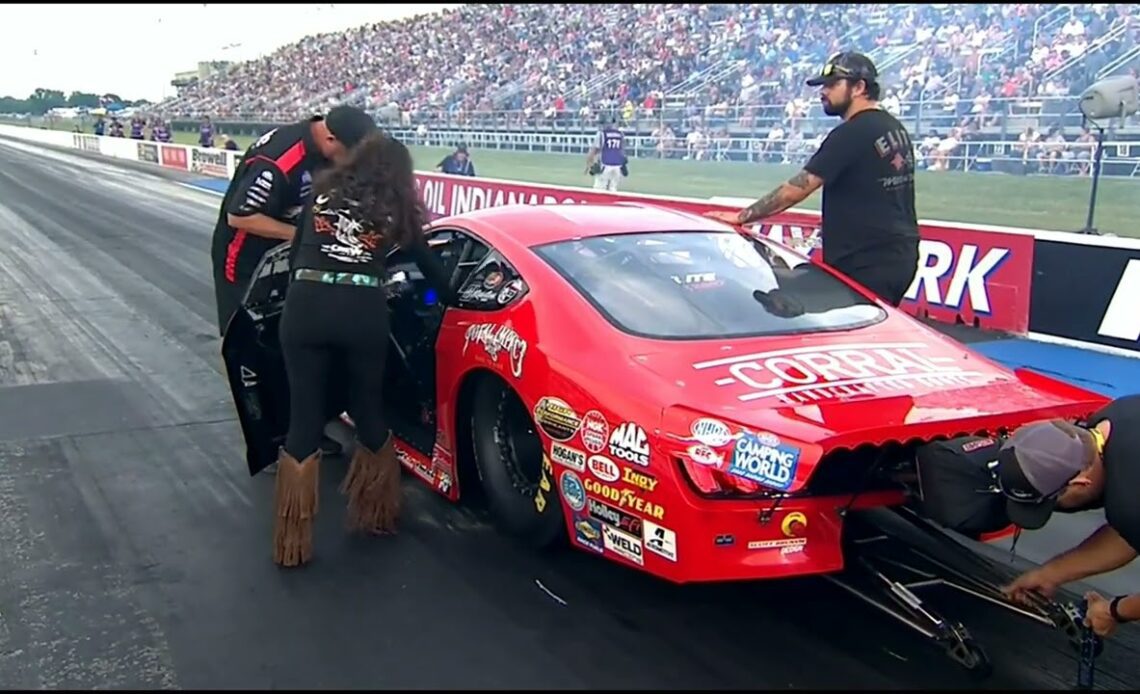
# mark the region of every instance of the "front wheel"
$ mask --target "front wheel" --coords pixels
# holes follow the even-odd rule
[[[517,394],[499,380],[487,379],[479,384],[473,399],[472,416],[472,434],[476,465],[488,502],[496,523],[502,530],[521,539],[535,548],[546,548],[559,543],[564,536],[565,522],[555,476],[550,460],[545,454],[533,418]]]

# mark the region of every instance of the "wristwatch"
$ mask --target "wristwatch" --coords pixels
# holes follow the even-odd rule
[[[1109,604],[1109,609],[1110,615],[1116,623],[1121,624],[1131,621],[1122,616],[1119,612],[1118,608],[1119,604],[1124,598],[1129,597],[1126,595],[1119,595],[1112,599]]]

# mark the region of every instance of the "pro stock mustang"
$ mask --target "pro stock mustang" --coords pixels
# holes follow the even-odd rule
[[[693,214],[645,205],[505,206],[436,220],[428,232],[429,242],[449,269],[459,303],[442,307],[410,258],[397,248],[388,257],[392,341],[385,389],[403,466],[453,502],[469,487],[481,485],[497,525],[537,546],[568,540],[576,548],[678,583],[825,575],[948,648],[964,666],[984,669],[987,658],[960,625],[941,620],[866,550],[867,540],[900,517],[910,521],[889,534],[925,531],[905,545],[931,560],[941,580],[1000,602],[999,583],[969,544],[916,513],[907,476],[920,443],[967,434],[999,434],[1033,418],[1086,416],[1106,401],[1103,397],[1028,371],[1010,371],[876,300],[864,289],[788,248]],[[277,341],[278,321],[287,286],[288,246],[267,253],[244,304],[225,335],[224,354],[247,445],[251,475],[274,461],[288,424],[287,385]],[[1024,615],[1074,631],[1070,612],[1048,602]]]

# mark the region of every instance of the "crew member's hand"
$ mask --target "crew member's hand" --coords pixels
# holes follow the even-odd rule
[[[1087,610],[1084,625],[1093,629],[1098,636],[1107,637],[1111,636],[1118,624],[1112,617],[1110,611],[1110,601],[1094,591],[1089,591],[1085,596],[1087,603]]]
[[[1057,582],[1051,578],[1044,566],[1030,571],[1023,574],[1010,584],[1002,588],[1002,592],[1011,600],[1025,605],[1030,604],[1030,593],[1035,592],[1046,598],[1051,599],[1055,594],[1058,588]]]
[[[704,216],[732,225],[736,226],[740,225],[738,212],[714,210],[704,213]]]

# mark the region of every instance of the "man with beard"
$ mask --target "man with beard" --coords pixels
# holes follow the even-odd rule
[[[832,55],[819,75],[807,81],[808,86],[821,86],[821,103],[826,114],[841,117],[842,122],[831,131],[802,171],[741,212],[715,211],[707,215],[733,225],[747,225],[796,205],[821,186],[823,191],[821,239],[824,262],[869,289],[887,303],[898,307],[917,273],[919,234],[915,204],[913,143],[905,127],[878,104],[881,90],[876,68],[866,56],[851,51]]]

